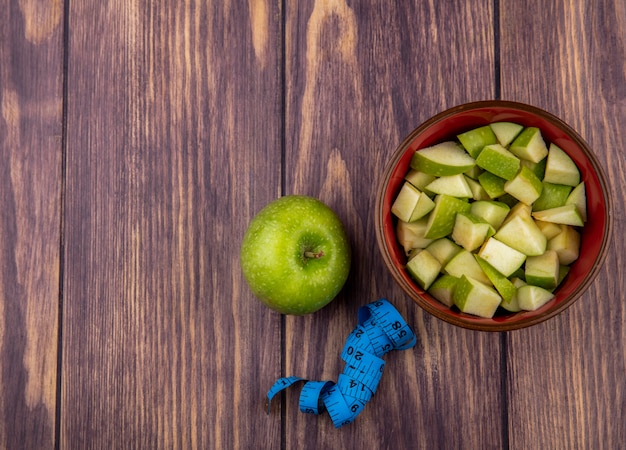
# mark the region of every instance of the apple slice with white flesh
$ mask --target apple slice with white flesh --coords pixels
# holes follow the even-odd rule
[[[464,275],[467,275],[486,285],[491,285],[491,282],[479,265],[476,260],[473,253],[463,249],[454,256],[443,268],[443,272],[445,273],[459,278]]]
[[[458,278],[447,274],[443,274],[433,282],[428,291],[431,295],[445,305],[449,307],[453,306],[454,302],[453,296],[455,288],[459,280]]]
[[[542,183],[543,186],[541,194],[537,200],[533,203],[532,207],[533,211],[538,211],[552,208],[562,206],[566,203],[572,189],[572,187],[567,185],[557,184],[544,181]]]
[[[391,208],[391,212],[399,219],[406,222],[413,222],[423,217],[434,208],[434,202],[425,194],[420,191],[409,182],[405,182],[399,192]]]
[[[562,225],[550,222],[546,222],[539,220],[535,220],[536,224],[545,236],[548,241],[563,231]]]
[[[472,194],[471,197],[472,199],[477,201],[486,200],[490,200],[491,198],[479,182],[465,174],[464,174],[467,184]]]
[[[455,305],[463,312],[485,318],[492,318],[501,302],[502,298],[494,289],[466,275],[462,275],[459,280],[455,288],[453,297]]]
[[[553,293],[541,287],[528,284],[518,288],[516,294],[516,298],[519,306],[522,310],[533,311],[544,305],[554,297]]]
[[[447,238],[441,238],[431,242],[426,248],[444,267],[462,248]]]
[[[508,301],[503,300],[500,305],[503,308],[510,312],[518,312],[522,310],[519,305],[518,298],[518,289],[522,286],[527,284],[520,278],[516,277],[512,277],[510,281],[515,288],[515,293],[512,298]]]
[[[538,162],[534,162],[524,159],[520,159],[521,165],[526,167],[530,169],[539,179],[543,180],[547,161],[547,156]]]
[[[478,178],[479,182],[491,199],[495,199],[500,197],[505,194],[504,186],[507,180],[497,176],[489,172],[483,172]]]
[[[539,198],[543,187],[542,183],[531,170],[524,166],[522,166],[516,176],[504,184],[504,191],[517,199],[523,203],[530,205]]]
[[[586,195],[585,186],[584,182],[582,182],[574,188],[571,192],[566,200],[565,204],[575,204],[580,214],[582,221],[586,222],[587,218],[586,201]]]
[[[524,128],[522,125],[516,123],[510,122],[494,122],[489,125],[493,131],[500,145],[506,147],[510,145],[511,143],[519,134]]]
[[[485,170],[507,180],[513,179],[518,173],[520,166],[520,159],[501,145],[499,144],[486,145],[476,159],[476,164]]]
[[[497,143],[497,138],[493,130],[488,124],[457,135],[457,137],[466,150],[473,158],[477,157],[485,146]]]
[[[584,222],[576,205],[572,203],[560,207],[537,211],[532,213],[533,219],[565,225],[580,226],[584,226]]]
[[[411,168],[405,177],[405,181],[407,181],[414,186],[419,190],[425,193],[430,196],[432,196],[432,193],[425,190],[425,186],[432,182],[436,177],[431,175]]]
[[[427,250],[420,250],[413,255],[406,265],[406,268],[411,276],[412,276],[423,289],[427,290],[439,274],[441,269],[441,265],[438,260],[431,255]]]
[[[532,162],[537,163],[543,159],[548,155],[548,149],[538,127],[527,127],[520,133],[510,145],[509,151],[520,158],[528,160]]]
[[[470,213],[483,219],[493,226],[497,230],[502,224],[509,213],[510,207],[502,202],[496,201],[476,201],[471,204]]]
[[[448,236],[452,232],[454,225],[457,212],[469,212],[470,208],[469,202],[443,194],[440,194],[435,197],[435,206],[428,216],[428,222],[425,237],[431,239],[436,239]]]
[[[406,222],[399,220],[396,225],[396,234],[398,241],[403,248],[407,256],[411,252],[411,250],[425,248],[434,240],[425,238],[425,233],[427,228],[428,218],[425,217],[414,222]]]
[[[574,262],[579,257],[581,237],[577,230],[571,226],[565,225],[561,227],[561,232],[548,240],[547,249],[555,251],[557,253],[560,264],[566,266]]]
[[[511,276],[517,270],[520,268],[526,259],[526,255],[493,237],[491,237],[486,241],[477,254],[478,255],[506,277]]]
[[[434,176],[448,176],[462,173],[472,168],[475,164],[475,160],[455,142],[451,141],[447,141],[436,145],[416,151],[412,158],[411,163],[412,168]]]
[[[472,251],[480,247],[487,238],[495,233],[495,229],[487,222],[481,218],[468,213],[461,213],[456,214],[455,224],[451,236],[455,243],[463,247],[465,250]]]
[[[552,183],[573,186],[577,186],[580,182],[580,173],[575,163],[566,152],[553,143],[550,144],[544,176],[544,181]]]
[[[547,244],[547,239],[531,217],[522,215],[518,215],[513,218],[502,225],[495,235],[495,238],[518,251],[528,256],[534,256],[544,254]]]
[[[554,289],[557,285],[559,277],[559,261],[558,254],[553,250],[546,250],[546,252],[541,255],[528,257],[525,264],[525,280],[528,284],[541,287],[547,290]]]
[[[509,279],[498,271],[485,260],[476,254],[475,257],[480,267],[490,280],[496,290],[501,296],[503,301],[509,302],[516,292],[516,288]]]
[[[473,196],[472,192],[463,174],[455,174],[457,175],[439,177],[427,185],[425,189],[436,194],[444,194],[452,197],[461,198],[472,198]]]

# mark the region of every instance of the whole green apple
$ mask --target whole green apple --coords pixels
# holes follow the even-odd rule
[[[274,200],[262,209],[251,221],[242,241],[240,256],[240,261],[244,277],[256,297],[269,307],[283,314],[303,315],[317,311],[335,298],[347,280],[351,261],[350,245],[341,221],[329,207],[318,199],[306,196],[290,195]]]

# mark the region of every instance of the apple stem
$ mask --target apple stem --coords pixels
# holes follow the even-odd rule
[[[307,251],[304,252],[304,257],[310,259],[318,259],[324,256],[324,252],[321,250],[317,252]]]

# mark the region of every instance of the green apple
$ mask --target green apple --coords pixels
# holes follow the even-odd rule
[[[493,237],[490,237],[481,248],[477,255],[505,276],[510,276],[523,265],[526,259],[526,255]]]
[[[454,302],[453,296],[455,288],[459,280],[459,279],[455,277],[450,275],[444,274],[435,280],[430,287],[428,291],[431,295],[445,305],[449,307],[453,306]]]
[[[476,163],[478,166],[491,173],[507,180],[511,180],[516,176],[520,166],[520,159],[505,148],[499,144],[493,144],[484,147],[480,154],[476,159]]]
[[[489,172],[484,172],[478,176],[478,180],[480,184],[484,189],[490,198],[493,199],[500,197],[505,193],[504,186],[507,180]]]
[[[554,289],[557,285],[559,277],[559,272],[560,268],[558,255],[555,250],[547,250],[541,255],[528,257],[525,264],[525,281],[529,284],[541,287],[548,290]]]
[[[538,127],[527,127],[520,133],[510,145],[509,150],[518,157],[532,162],[537,163],[543,159],[548,155],[548,149]]]
[[[413,222],[405,222],[399,219],[396,226],[396,233],[398,241],[403,248],[407,256],[412,250],[424,248],[434,240],[425,238],[426,227],[429,219],[425,217]]]
[[[557,253],[560,265],[568,265],[574,262],[579,256],[581,238],[579,232],[573,227],[568,225],[564,225],[560,228],[561,232],[555,235],[555,236],[548,240],[547,249],[549,250],[553,250]]]
[[[584,181],[583,181],[573,189],[566,200],[566,204],[575,204],[584,223],[587,219],[586,202],[586,193]]]
[[[436,145],[416,151],[411,160],[411,167],[416,170],[435,176],[448,176],[462,173],[472,168],[475,164],[474,159],[454,141],[447,141]]]
[[[256,297],[270,308],[284,314],[303,315],[317,311],[332,301],[343,287],[348,277],[351,261],[351,251],[348,238],[342,223],[332,209],[318,199],[306,196],[293,195],[280,198],[269,203],[252,219],[245,233],[240,250],[240,263],[245,280]]]
[[[440,238],[429,243],[426,248],[444,267],[462,248],[447,238]]]
[[[454,290],[453,299],[456,306],[463,312],[485,318],[492,318],[498,307],[502,301],[502,297],[492,288],[466,275],[462,275],[459,280]]]
[[[580,182],[580,173],[575,163],[566,152],[552,142],[549,149],[544,177],[544,181],[572,186],[577,186]]]
[[[516,294],[516,299],[520,308],[523,310],[532,311],[537,309],[544,305],[554,297],[554,294],[547,290],[538,286],[528,284],[518,287]]]
[[[432,256],[428,250],[419,250],[410,258],[406,265],[407,270],[423,289],[428,289],[438,276],[441,269],[441,265],[437,259],[433,256]]]
[[[453,230],[451,236],[455,243],[463,247],[465,250],[472,251],[478,248],[491,235],[495,233],[495,229],[487,222],[483,219],[470,213],[462,213],[457,213]]]
[[[538,211],[552,208],[562,206],[566,203],[572,189],[572,186],[551,183],[544,180],[542,183],[543,187],[540,195],[532,206],[533,211]]]
[[[489,124],[496,136],[498,141],[501,145],[505,147],[509,146],[512,141],[517,137],[524,127],[519,124],[511,122],[496,122]]]
[[[510,207],[502,202],[496,201],[476,201],[471,204],[470,213],[479,217],[480,217],[486,221],[497,230],[502,224],[509,213]]]
[[[578,209],[574,203],[570,203],[559,207],[533,212],[532,215],[536,220],[538,220],[560,224],[576,226],[583,226],[584,222]]]
[[[490,280],[498,293],[500,294],[504,302],[510,302],[516,292],[516,288],[511,281],[492,266],[485,260],[478,255],[474,255],[481,268]]]
[[[530,206],[534,201],[538,199],[541,193],[543,186],[541,181],[531,170],[524,166],[522,166],[516,176],[504,184],[504,188],[505,192],[511,195],[520,201]]]
[[[482,126],[457,135],[457,137],[463,146],[473,158],[477,157],[485,146],[488,145],[497,143],[497,138],[492,128],[488,125]]]
[[[472,198],[473,194],[465,177],[463,174],[457,174],[455,175],[438,177],[426,186],[425,190],[438,194],[443,194],[458,198]]]
[[[440,194],[435,197],[435,207],[428,216],[428,222],[425,237],[431,239],[436,239],[444,237],[448,235],[452,232],[454,225],[457,212],[469,212],[471,207],[468,202],[460,199],[443,194]]]

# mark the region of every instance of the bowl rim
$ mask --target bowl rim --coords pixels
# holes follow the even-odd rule
[[[510,331],[525,328],[545,321],[557,315],[572,305],[592,284],[606,259],[613,233],[613,202],[608,185],[606,175],[602,166],[589,145],[572,127],[555,115],[538,107],[524,103],[506,100],[481,100],[461,104],[442,111],[423,122],[404,138],[392,153],[379,182],[376,196],[375,211],[376,217],[375,228],[378,245],[385,264],[396,282],[409,297],[423,309],[432,315],[449,323],[463,328],[481,331]],[[449,309],[443,305],[434,306],[437,300],[428,300],[415,290],[416,286],[409,283],[394,262],[389,250],[385,244],[383,204],[392,174],[413,141],[420,135],[434,125],[453,116],[473,110],[490,109],[520,111],[541,117],[565,133],[580,149],[589,162],[598,180],[599,188],[605,205],[603,235],[596,258],[586,276],[565,301],[560,301],[553,307],[517,320],[499,322],[459,313],[454,315],[448,314]],[[425,292],[417,286],[420,291]]]

